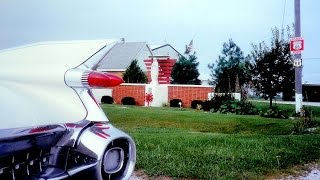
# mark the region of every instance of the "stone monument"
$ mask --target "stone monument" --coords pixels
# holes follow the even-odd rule
[[[159,72],[159,66],[158,62],[156,58],[153,58],[153,61],[151,67],[151,80],[150,84],[154,85],[158,85],[159,84],[158,80]]]

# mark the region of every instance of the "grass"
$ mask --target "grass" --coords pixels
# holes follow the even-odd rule
[[[290,134],[292,131],[293,121],[289,120],[268,119],[262,118],[258,116],[236,115],[229,114],[229,115],[214,113],[206,113],[197,111],[189,110],[180,111],[179,109],[171,108],[150,108],[130,106],[125,107],[121,106],[109,106],[105,105],[104,109],[110,119],[112,119],[115,124],[126,131],[135,132],[135,130],[142,128],[170,128],[188,131],[233,134],[237,133],[246,134]]]
[[[150,175],[155,176],[164,175],[179,178],[202,179],[264,179],[266,175],[277,172],[293,165],[306,163],[320,158],[320,135],[316,134],[310,135],[290,135],[292,131],[294,122],[293,120],[268,119],[258,116],[246,116],[229,114],[205,113],[200,111],[188,110],[182,111],[178,109],[166,108],[150,108],[130,106],[127,107],[115,105],[103,105],[103,109],[107,114],[113,124],[129,133],[135,140],[137,147],[137,163],[136,168],[142,169]]]
[[[295,112],[295,105],[289,104],[287,104],[273,103],[273,106],[277,106],[280,110],[285,110],[287,111],[289,115],[293,115]],[[264,111],[268,110],[269,108],[269,103],[267,102],[263,102],[251,101],[251,103],[259,109],[259,110]],[[312,111],[314,116],[319,117],[320,117],[320,107],[312,106],[310,106]]]

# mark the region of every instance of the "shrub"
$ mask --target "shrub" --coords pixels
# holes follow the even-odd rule
[[[221,113],[225,113],[223,114],[230,113],[235,113],[236,111],[237,106],[238,108],[238,101],[234,100],[229,100],[221,102],[224,103],[220,106],[219,111]]]
[[[241,100],[243,101],[238,102],[238,107],[236,109],[236,114],[245,115],[257,115],[259,112],[257,108],[250,102],[245,100]]]
[[[237,101],[239,100],[227,100],[229,101],[224,101],[220,108],[219,107],[219,112],[224,113],[235,113],[241,115],[254,115],[258,114],[258,110],[257,109],[252,103],[245,100]]]
[[[170,107],[180,107],[179,103],[180,101],[182,105],[182,100],[180,99],[173,99],[171,100],[170,101]]]
[[[110,96],[103,96],[101,99],[101,103],[106,104],[113,104],[114,102],[113,98]]]
[[[312,111],[310,107],[303,106],[301,110],[301,115],[299,120],[294,124],[293,133],[294,134],[299,134],[310,133],[309,129],[317,126],[317,124],[315,120],[313,119],[312,115]]]
[[[201,105],[202,107],[203,101],[199,100],[193,100],[191,103],[191,107],[192,109],[196,109],[198,105]]]
[[[224,113],[234,113],[242,115],[254,115],[258,114],[258,110],[252,103],[245,100],[240,101],[236,100],[235,99],[232,95],[233,94],[225,94],[223,95],[217,95],[210,100],[204,101],[202,105],[202,107],[204,111],[208,111]]]
[[[123,99],[122,97],[121,103],[124,105],[136,105],[136,102],[134,98],[132,97],[124,97]]]
[[[169,107],[169,103],[164,103],[163,102],[162,107]]]
[[[285,110],[281,110],[276,106],[272,107],[273,108],[266,110],[268,111],[263,112],[260,114],[262,117],[273,118],[288,119],[289,117],[288,112]]]
[[[234,97],[230,94],[225,94],[223,95],[216,95],[211,99],[212,103],[212,105],[211,110],[212,108],[214,112],[215,112],[219,111],[220,107],[224,104],[224,102],[232,100],[234,100]]]
[[[230,94],[226,94],[222,95],[215,95],[211,100],[207,100],[202,103],[202,109],[205,111],[210,111],[215,112],[219,111],[221,106],[227,101],[235,100],[234,99],[234,97]],[[223,109],[226,108],[228,107],[223,107]]]
[[[203,102],[202,105],[202,109],[205,111],[210,111],[212,109],[213,105],[213,101],[211,100],[207,100]]]

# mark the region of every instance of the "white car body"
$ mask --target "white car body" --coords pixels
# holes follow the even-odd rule
[[[0,177],[14,179],[65,179],[84,172],[88,169],[93,172],[94,179],[128,179],[133,171],[135,163],[135,145],[132,139],[126,134],[113,127],[104,113],[96,102],[91,92],[90,82],[88,80],[91,72],[98,74],[95,70],[101,60],[118,41],[112,40],[100,40],[96,41],[82,41],[50,42],[38,43],[0,51],[0,111],[0,157],[8,161],[8,163],[0,164]],[[39,169],[33,173],[29,172],[35,161],[27,158],[36,149],[41,153],[36,159],[40,161]],[[74,160],[78,163],[70,162],[68,158],[61,163],[61,156],[71,156],[69,152],[74,152],[79,160]],[[16,159],[23,153],[27,156],[26,161]],[[41,147],[49,151],[45,158]],[[46,164],[40,162],[41,158],[46,159]],[[26,168],[25,173],[19,171],[22,167]],[[19,146],[18,150],[10,150],[16,146]],[[84,161],[87,157],[91,161]],[[42,141],[47,143],[41,145]],[[48,137],[39,141],[43,137]],[[84,162],[79,164],[80,160]]]

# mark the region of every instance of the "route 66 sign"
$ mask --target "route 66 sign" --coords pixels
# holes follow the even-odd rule
[[[302,65],[302,60],[300,59],[294,59],[293,63],[294,67],[301,67]]]
[[[301,54],[303,52],[304,48],[304,39],[301,37],[294,37],[290,39],[290,50],[292,54]]]

